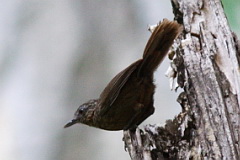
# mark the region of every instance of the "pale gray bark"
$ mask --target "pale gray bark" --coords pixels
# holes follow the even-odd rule
[[[146,126],[140,137],[141,145],[136,145],[131,143],[131,148],[129,141],[125,141],[129,153],[139,154],[143,155],[144,151],[150,152],[148,158],[131,158],[134,159],[194,159],[220,160],[218,159],[231,160],[240,160],[240,154],[240,96],[239,43],[235,35],[231,32],[220,0],[172,0],[173,8],[176,20],[184,26],[184,32],[176,42],[175,47],[176,51],[172,66],[175,66],[177,75],[177,82],[184,90],[179,96],[178,101],[182,107],[182,112],[173,120],[169,120],[165,127],[153,126]],[[132,135],[129,139],[137,138],[134,133],[128,133]],[[139,157],[132,155],[130,157]]]

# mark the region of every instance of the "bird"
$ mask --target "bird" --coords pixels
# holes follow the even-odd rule
[[[175,21],[170,21],[165,19],[157,25],[151,35],[144,50],[142,58],[136,61],[116,75],[105,88],[97,99],[92,99],[80,105],[74,115],[74,118],[63,127],[66,128],[78,123],[79,123],[105,130],[113,131],[134,129],[155,112],[153,95],[156,87],[154,83],[154,72],[167,54],[175,39],[182,31],[182,25],[181,25]]]

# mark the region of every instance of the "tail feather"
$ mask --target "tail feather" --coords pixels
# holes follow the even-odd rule
[[[138,74],[140,76],[145,76],[153,74],[153,73],[157,68],[167,54],[169,49],[173,43],[174,39],[179,35],[182,30],[182,26],[176,22],[174,21],[170,21],[166,19],[164,19],[154,30],[147,44],[143,54],[143,61],[139,69]]]

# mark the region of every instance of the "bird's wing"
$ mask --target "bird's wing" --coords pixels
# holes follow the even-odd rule
[[[117,98],[121,90],[128,80],[131,75],[136,69],[142,61],[142,59],[140,59],[129,66],[114,77],[109,83],[103,91],[100,96],[99,101],[99,106],[97,107],[100,107],[99,110],[101,113],[98,114],[103,115],[111,108],[111,107]]]

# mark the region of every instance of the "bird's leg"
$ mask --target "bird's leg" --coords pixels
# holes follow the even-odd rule
[[[128,130],[135,131],[137,127],[137,123],[136,122],[137,118],[141,116],[142,113],[145,109],[143,104],[139,103],[133,108],[136,110],[136,114],[132,117],[128,123],[123,129],[124,130]]]

